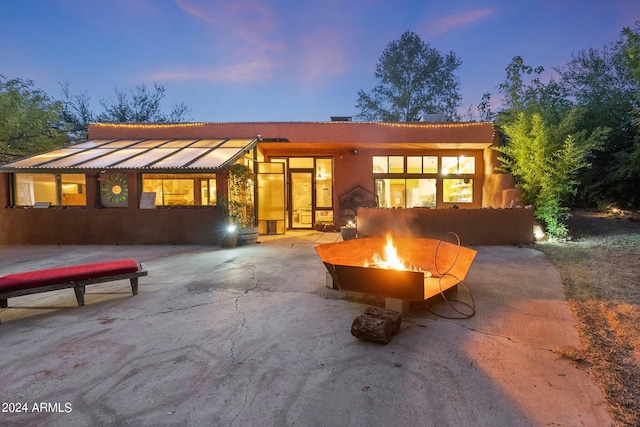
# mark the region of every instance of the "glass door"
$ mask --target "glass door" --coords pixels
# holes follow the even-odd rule
[[[284,164],[276,162],[272,163],[267,163],[257,162],[258,170],[257,176],[258,188],[258,222],[259,234],[285,234],[285,185]]]
[[[305,171],[294,171],[292,170],[290,174],[291,196],[291,219],[290,223],[292,228],[313,228],[313,170]]]

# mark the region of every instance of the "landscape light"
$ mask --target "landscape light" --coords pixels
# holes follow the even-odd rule
[[[536,241],[540,241],[544,239],[546,235],[541,225],[537,223],[534,223],[533,230],[534,237]]]

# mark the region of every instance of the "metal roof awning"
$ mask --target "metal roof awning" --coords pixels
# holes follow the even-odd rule
[[[96,139],[23,159],[0,166],[0,171],[11,172],[27,170],[89,170],[93,169],[108,170],[145,170],[149,171],[172,170],[216,170],[235,162],[256,145],[258,141],[255,137],[245,139],[206,139],[134,140],[130,139],[108,140],[100,140]]]

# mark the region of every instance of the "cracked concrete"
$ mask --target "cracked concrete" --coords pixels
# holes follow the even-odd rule
[[[150,275],[140,279],[139,295],[132,297],[127,280],[88,287],[85,306],[77,307],[73,291],[67,290],[10,299],[9,308],[0,310],[2,351],[0,385],[2,403],[27,404],[27,412],[0,412],[1,425],[83,426],[87,425],[342,426],[414,425],[418,426],[503,425],[534,426],[610,426],[604,399],[589,374],[553,354],[555,349],[579,345],[574,319],[565,301],[558,273],[544,255],[532,249],[509,247],[477,247],[478,255],[465,281],[475,300],[476,315],[469,319],[445,319],[432,313],[451,314],[446,304],[415,304],[404,319],[401,332],[387,346],[356,340],[350,333],[351,323],[367,306],[325,287],[325,268],[313,248],[318,244],[337,240],[338,233],[293,232],[283,236],[261,237],[259,244],[231,249],[201,246],[0,246],[0,274],[131,256],[145,263]],[[35,412],[32,406],[48,402],[50,412]],[[456,296],[465,301],[465,292],[461,289]]]

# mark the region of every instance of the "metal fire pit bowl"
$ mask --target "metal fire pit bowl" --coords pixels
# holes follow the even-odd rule
[[[422,301],[437,295],[446,290],[455,286],[464,279],[476,255],[476,251],[451,243],[435,239],[419,238],[392,238],[399,257],[422,271],[394,270],[366,266],[370,263],[375,253],[382,254],[387,243],[386,238],[359,238],[351,240],[320,245],[315,248],[331,276],[336,287],[341,290],[366,293],[403,300]],[[433,259],[437,249],[436,259],[437,269]],[[426,270],[431,273],[431,277],[425,274]],[[446,273],[440,276],[437,272]]]

